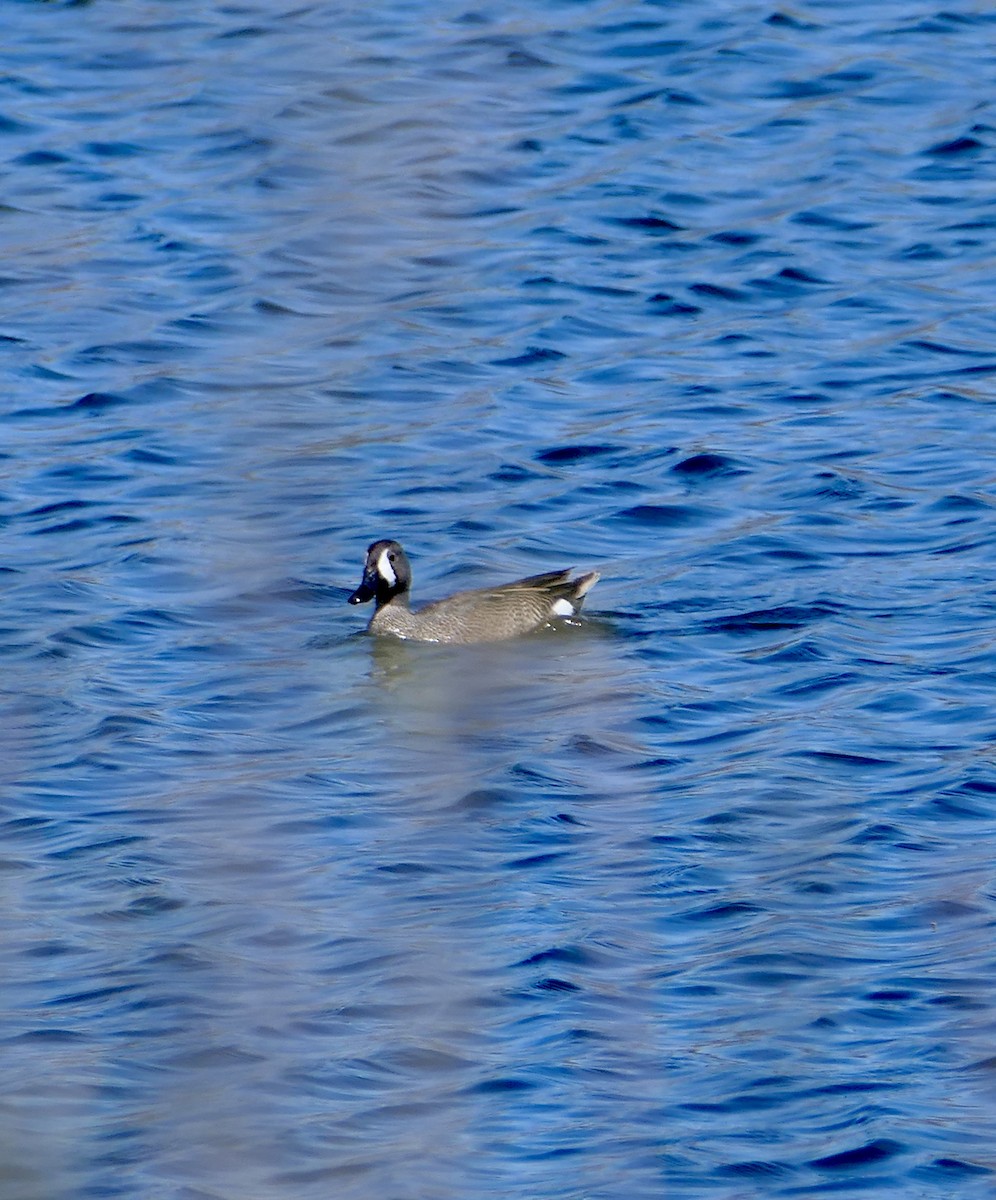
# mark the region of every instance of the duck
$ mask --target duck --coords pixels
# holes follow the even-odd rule
[[[415,610],[410,609],[411,567],[401,543],[391,539],[380,539],[369,545],[361,582],[347,600],[352,606],[374,600],[376,606],[367,628],[370,634],[423,642],[465,644],[496,642],[521,636],[554,624],[557,618],[572,618],[580,612],[584,598],[601,576],[593,570],[570,579],[571,569],[547,572],[491,587],[462,591]]]

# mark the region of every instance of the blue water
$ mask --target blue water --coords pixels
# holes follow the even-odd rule
[[[6,2],[0,53],[3,616],[0,622],[0,1006],[0,1196],[5,1200],[659,1200],[813,1196],[991,1197],[996,1183],[996,451],[994,286],[996,19],[987,4],[701,2],[308,5]],[[413,559],[416,599],[568,565],[602,572],[583,627],[489,648],[381,644],[361,635],[367,612],[346,606],[371,539],[401,538]]]

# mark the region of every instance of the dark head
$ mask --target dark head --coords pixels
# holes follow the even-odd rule
[[[347,601],[351,604],[360,604],[376,598],[377,608],[398,596],[407,596],[411,582],[411,569],[404,551],[398,542],[391,540],[379,540],[369,546],[361,583]]]

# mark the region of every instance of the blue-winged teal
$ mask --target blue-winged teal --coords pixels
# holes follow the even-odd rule
[[[376,608],[367,628],[370,633],[427,642],[476,643],[504,640],[540,629],[560,617],[571,617],[580,612],[584,597],[600,577],[594,570],[570,580],[570,570],[552,571],[493,587],[460,592],[412,612],[408,604],[412,571],[402,546],[394,540],[379,540],[369,546],[361,584],[349,598],[349,604],[360,604],[375,598]]]

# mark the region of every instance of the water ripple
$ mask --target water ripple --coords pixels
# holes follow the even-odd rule
[[[0,335],[8,363],[1,487],[4,536],[0,769],[7,892],[4,1164],[24,1196],[231,1193],[272,1197],[653,1197],[893,1193],[981,1198],[992,1193],[992,924],[994,532],[990,235],[993,131],[964,81],[985,78],[989,12],[909,12],[884,0],[854,10],[752,11],[742,6],[323,9],[203,6],[194,14],[71,3],[9,6],[0,137],[7,173]],[[563,566],[600,570],[584,624],[520,643],[464,648],[372,643],[348,598],[369,540],[400,536],[412,552],[417,599]]]

